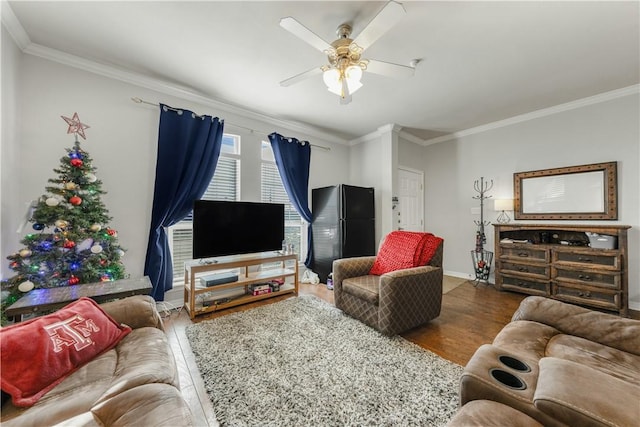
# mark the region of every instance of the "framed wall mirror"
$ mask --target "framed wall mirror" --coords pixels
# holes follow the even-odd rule
[[[545,220],[616,220],[618,215],[617,202],[617,162],[609,162],[593,164],[514,173],[514,215],[516,220],[540,219]]]

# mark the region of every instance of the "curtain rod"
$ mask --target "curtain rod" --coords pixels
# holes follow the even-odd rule
[[[261,133],[259,134],[269,135],[269,133],[265,131],[257,131],[253,129],[243,126],[232,123],[225,120],[225,122],[235,127],[247,130],[253,133]],[[141,103],[159,107],[159,104],[147,101],[144,100],[138,97],[132,97],[131,100],[136,103]],[[331,151],[331,148],[329,147],[309,143],[310,146],[313,147],[328,151]],[[173,111],[178,111],[178,109],[166,106]]]

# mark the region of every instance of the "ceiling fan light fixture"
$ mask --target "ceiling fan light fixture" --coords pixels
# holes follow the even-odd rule
[[[330,68],[325,70],[323,74],[323,80],[329,91],[339,96],[341,96],[342,89],[341,78],[339,70],[335,68]]]
[[[337,68],[329,68],[323,72],[323,80],[329,91],[341,97],[344,97],[352,94],[363,86],[360,81],[363,73],[362,68],[358,65],[350,65],[343,73]]]
[[[357,65],[352,65],[346,68],[345,75],[346,79],[350,87],[350,91],[352,94],[355,90],[351,90],[351,86],[357,87],[356,90],[363,85],[360,83],[363,73],[363,71],[361,67]]]

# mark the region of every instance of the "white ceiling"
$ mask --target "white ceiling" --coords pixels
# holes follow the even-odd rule
[[[419,138],[428,139],[640,83],[640,14],[638,1],[614,2],[603,1],[463,2],[404,1],[405,17],[366,51],[362,57],[408,65],[412,59],[421,59],[412,78],[400,81],[364,72],[363,85],[349,105],[339,105],[339,98],[326,90],[320,75],[290,87],[281,87],[278,82],[326,62],[326,56],[278,26],[280,18],[291,15],[328,42],[335,40],[335,30],[341,23],[351,23],[355,37],[386,3],[382,2],[304,1],[221,2],[217,1],[182,2],[174,1],[103,2],[89,1],[9,1],[10,6],[33,46],[45,47],[187,88],[206,97],[273,117],[314,126],[349,141],[393,122]]]

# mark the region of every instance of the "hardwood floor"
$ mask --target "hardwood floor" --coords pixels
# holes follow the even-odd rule
[[[407,339],[453,362],[464,366],[481,344],[490,343],[498,332],[510,319],[520,302],[526,295],[498,291],[489,285],[480,284],[475,288],[471,282],[466,282],[443,295],[442,311],[440,316],[428,324],[401,335]],[[192,409],[196,426],[213,426],[218,425],[185,334],[185,327],[192,323],[186,312],[183,310],[178,312],[174,311],[164,319],[165,326],[178,366],[182,393]],[[197,317],[194,323],[213,318],[290,298],[286,295]],[[333,304],[333,293],[323,285],[300,284],[300,295],[311,294]]]

